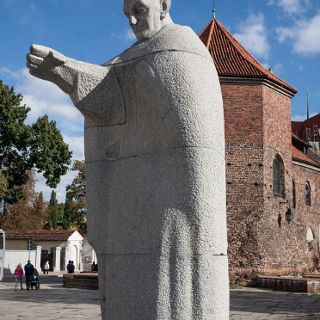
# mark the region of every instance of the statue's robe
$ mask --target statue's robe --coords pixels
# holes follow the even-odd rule
[[[152,38],[134,46],[102,66],[78,63],[77,85],[71,95],[75,104],[85,117],[85,150],[89,238],[98,255],[100,287],[103,319],[114,320],[199,320],[228,320],[228,279],[225,196],[224,127],[222,99],[218,77],[210,54],[190,28],[171,24],[165,27]]]

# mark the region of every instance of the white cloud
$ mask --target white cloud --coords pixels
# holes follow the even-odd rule
[[[275,74],[280,75],[283,73],[285,68],[284,67],[281,63],[278,63],[273,66],[272,70]]]
[[[47,113],[50,119],[57,121],[59,128],[68,132],[82,131],[83,123],[82,117],[80,113],[72,104],[68,96],[61,91],[57,86],[49,82],[41,80],[31,76],[26,68],[13,73],[14,75],[18,74],[17,83],[15,87],[15,91],[21,93],[23,96],[23,103],[24,103],[31,108],[28,118],[29,123],[34,122],[39,117]]]
[[[72,136],[64,135],[64,141],[69,145],[71,150],[73,151],[73,155],[72,156],[73,160],[84,160],[84,140],[83,136]]]
[[[301,54],[320,54],[320,13],[309,20],[301,20],[297,21],[295,25],[291,28],[285,27],[277,28],[276,31],[278,37],[278,41],[281,43],[287,40],[291,40],[294,52]]]
[[[292,115],[292,121],[296,121],[300,122],[306,120],[306,115],[305,115],[295,114],[297,115]]]
[[[270,5],[276,5],[281,8],[284,12],[284,13],[289,15],[298,14],[303,14],[306,10],[309,4],[310,4],[310,0],[269,0],[268,3]]]
[[[290,28],[286,27],[279,27],[275,29],[277,30],[276,31],[277,37],[279,43],[282,43],[288,39],[294,38],[296,36],[295,33],[295,27]]]
[[[13,71],[6,67],[0,67],[0,74],[2,74],[10,78],[15,79],[19,79],[19,72],[17,72]]]
[[[136,37],[131,28],[126,30],[125,39],[129,40],[130,41],[135,41],[136,39]]]
[[[256,15],[250,15],[245,22],[240,25],[241,32],[237,33],[234,35],[239,41],[245,47],[251,52],[255,55],[262,58],[267,59],[270,51],[270,46],[268,42],[266,30],[264,20],[264,15],[260,13]]]
[[[124,32],[118,33],[113,33],[111,34],[111,38],[127,42],[131,42],[131,43],[137,40],[136,37],[131,28],[128,28],[123,31]]]
[[[301,122],[306,120],[307,118],[306,114],[302,115],[301,114],[297,114],[292,116],[292,121],[296,121]],[[310,116],[311,117],[315,116],[317,114],[315,113],[311,113]]]

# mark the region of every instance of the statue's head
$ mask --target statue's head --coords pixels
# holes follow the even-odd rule
[[[169,13],[170,8],[171,4],[171,0],[124,0],[124,12],[128,19],[131,27],[133,31],[139,42],[142,42],[150,38],[161,29],[165,25],[172,22]]]

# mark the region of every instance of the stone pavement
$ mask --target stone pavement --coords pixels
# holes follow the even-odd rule
[[[245,288],[238,290],[231,290],[231,305],[230,320],[320,320],[320,295],[316,295],[308,296],[307,294],[270,291],[251,288]]]
[[[100,315],[98,291],[94,290],[95,291],[72,289],[65,289],[62,285],[62,277],[52,276],[54,275],[44,276],[40,276],[40,290],[20,290],[14,291],[14,283],[11,281],[0,282],[0,320],[34,320],[38,319],[53,320],[61,319],[68,320],[101,320]]]
[[[11,281],[0,282],[0,320],[32,320],[37,319],[56,320],[60,319],[69,320],[100,320],[100,313],[98,297],[98,291],[94,291],[74,289],[66,289],[62,287],[62,279],[54,275],[41,276],[41,287],[39,291],[34,290],[30,291],[22,290],[14,291],[14,283]],[[243,289],[231,290],[231,305],[230,320],[320,320],[320,295],[308,296],[308,294],[277,292],[248,288]],[[127,319],[130,320],[140,320],[138,319]]]

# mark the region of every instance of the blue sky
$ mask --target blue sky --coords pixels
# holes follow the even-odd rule
[[[122,12],[122,0],[0,0],[0,24],[1,30],[0,55],[0,77],[6,84],[15,86],[16,92],[24,94],[24,102],[32,108],[29,118],[30,123],[46,112],[52,120],[56,120],[59,127],[74,153],[74,159],[83,159],[83,118],[72,105],[68,97],[53,85],[31,77],[25,68],[25,56],[32,43],[45,45],[55,49],[70,57],[93,63],[102,63],[123,50],[135,41],[124,14]],[[320,0],[215,0],[217,19],[235,35],[238,39],[264,66],[272,68],[273,72],[298,89],[298,93],[292,102],[292,115],[294,120],[304,120],[306,112],[306,93],[309,92],[309,102],[311,114],[320,113]],[[176,23],[191,26],[198,34],[212,18],[212,0],[193,1],[189,0],[172,0],[171,16]],[[57,190],[60,201],[64,199],[64,186],[72,180],[73,174],[68,172]],[[44,187],[44,180],[38,175],[37,191],[44,190],[47,197],[50,191]]]

